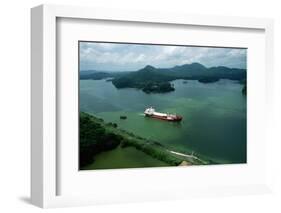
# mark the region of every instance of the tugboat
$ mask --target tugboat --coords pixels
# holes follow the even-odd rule
[[[145,110],[144,112],[145,116],[158,119],[168,121],[176,122],[180,122],[182,120],[182,116],[181,116],[174,114],[164,113],[156,112],[154,108],[150,107],[146,109]]]

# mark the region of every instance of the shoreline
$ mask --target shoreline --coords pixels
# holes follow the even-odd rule
[[[166,147],[160,143],[155,141],[150,140],[134,134],[125,130],[118,128],[117,124],[111,123],[106,123],[101,119],[87,113],[81,111],[80,116],[85,116],[89,118],[92,122],[97,123],[103,127],[107,133],[117,135],[120,139],[120,147],[122,148],[129,147],[133,147],[138,150],[146,154],[155,159],[159,160],[168,164],[171,166],[195,165],[206,165],[210,163],[206,160],[201,159],[192,153],[190,154],[179,152],[175,150],[171,150]],[[112,149],[113,150],[116,148]]]

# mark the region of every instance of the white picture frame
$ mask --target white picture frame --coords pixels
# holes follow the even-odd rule
[[[272,106],[273,77],[273,21],[270,19],[244,18],[238,17],[222,17],[198,15],[157,13],[144,11],[128,11],[107,9],[66,6],[42,5],[31,9],[31,56],[32,60],[31,65],[31,96],[32,98],[31,109],[31,199],[32,203],[43,208],[65,206],[86,205],[102,203],[127,202],[131,201],[135,202],[145,200],[160,200],[201,196],[261,193],[270,191],[270,161],[266,161],[266,157],[269,153],[262,155],[266,166],[261,168],[259,172],[265,175],[258,183],[250,184],[246,181],[229,185],[219,185],[207,187],[200,187],[198,183],[192,188],[184,188],[180,190],[176,187],[171,186],[166,189],[147,193],[152,195],[138,194],[137,189],[135,193],[131,191],[124,191],[122,196],[115,192],[108,191],[99,196],[83,195],[76,196],[70,195],[58,195],[58,175],[61,168],[57,165],[58,154],[56,140],[57,142],[57,89],[58,85],[57,76],[57,44],[56,40],[57,32],[57,22],[58,18],[70,19],[105,20],[114,20],[121,22],[151,23],[165,25],[171,25],[213,27],[232,29],[254,29],[264,31],[265,51],[265,66],[263,71],[265,76],[265,86],[262,92],[266,95],[266,101],[265,106],[269,113]],[[262,133],[264,138],[262,146],[270,146],[271,113],[264,115],[264,127],[266,131]],[[146,174],[153,173],[154,169],[145,170]],[[171,196],[170,194],[178,194]]]

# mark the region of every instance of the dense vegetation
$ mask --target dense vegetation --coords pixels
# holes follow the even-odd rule
[[[199,82],[204,83],[211,83],[221,80],[219,78],[215,77],[204,77],[206,78],[202,78],[198,80]]]
[[[118,135],[114,134],[111,132],[107,132],[105,128],[100,124],[96,122],[93,122],[88,115],[84,113],[80,113],[80,159],[79,163],[80,167],[84,166],[94,161],[94,156],[99,153],[105,151],[113,149],[117,147],[120,143],[121,139]],[[117,127],[114,125],[114,124],[111,125]]]
[[[128,147],[134,147],[139,150],[144,152],[152,157],[167,163],[172,166],[178,166],[183,160],[171,154],[168,154],[166,150],[161,144],[152,142],[146,141],[146,143],[140,143],[140,142],[136,140],[132,140],[124,139],[121,144],[122,149],[123,148]]]
[[[246,83],[243,87],[242,92],[245,96],[247,93],[247,86]]]
[[[203,164],[195,159],[188,159],[184,157],[175,155],[169,152],[163,145],[158,142],[149,140],[133,134],[124,130],[118,128],[117,124],[113,123],[106,123],[102,120],[81,111],[80,116],[80,160],[79,162],[80,168],[88,164],[94,162],[95,155],[101,152],[114,149],[120,145],[123,148],[130,147],[134,147],[139,150],[156,159],[160,160],[169,164],[169,165],[176,166],[180,164],[183,160],[187,161],[191,164]]]
[[[223,78],[226,79],[237,80],[239,81],[246,78],[246,70],[242,69],[230,68],[222,66],[207,68],[199,63],[194,63],[190,64],[185,64],[180,66],[176,66],[171,68],[156,68],[149,65],[137,71],[133,72],[122,72],[116,73],[102,72],[98,73],[98,72],[87,74],[80,75],[80,79],[90,79],[115,78],[111,81],[116,88],[135,88],[140,89],[147,93],[151,93],[153,92],[160,93],[174,91],[173,85],[169,82],[178,79],[197,80],[203,83],[209,83],[217,81]]]
[[[247,83],[246,79],[242,79],[240,82],[242,85],[243,83],[242,94],[245,95],[247,94]]]
[[[173,91],[174,91],[174,89],[172,85],[169,81],[173,80],[176,78],[170,76],[164,75],[157,72],[157,69],[151,66],[146,66],[146,67],[136,72],[132,72],[124,76],[122,76],[118,78],[113,79],[112,84],[117,88],[135,88],[140,89],[146,93],[154,93],[152,92],[161,93]]]
[[[168,82],[163,82],[159,83],[153,82],[148,82],[150,83],[146,83],[142,89],[145,93],[163,93],[173,91],[175,90],[172,84]]]

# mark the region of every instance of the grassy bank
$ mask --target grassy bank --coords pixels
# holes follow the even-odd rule
[[[137,168],[160,167],[166,167],[171,165],[157,159],[153,158],[150,156],[141,151],[136,149],[133,147],[129,147],[123,148],[119,145],[117,148],[104,152],[101,153],[95,156],[95,158],[94,162],[85,166],[81,168],[81,170],[85,170],[108,169],[116,169],[116,168],[120,169],[125,168]]]
[[[99,154],[99,153],[115,149],[118,147],[125,149],[127,147],[133,147],[155,159],[162,161],[171,166],[185,165],[204,164],[208,164],[208,162],[202,160],[195,156],[184,153],[179,153],[174,150],[169,150],[164,146],[158,142],[154,141],[138,136],[134,134],[118,128],[117,124],[113,123],[106,123],[101,119],[95,117],[86,113],[82,112],[80,114],[80,168],[91,163],[95,160],[95,155]],[[185,162],[184,164],[181,162]]]

